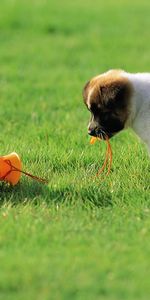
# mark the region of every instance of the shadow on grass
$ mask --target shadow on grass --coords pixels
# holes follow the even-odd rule
[[[13,187],[6,185],[2,183],[0,186],[0,207],[5,203],[11,203],[12,205],[16,205],[19,203],[32,203],[36,205],[40,204],[41,202],[45,202],[49,205],[55,203],[53,204],[65,203],[69,204],[78,202],[82,205],[86,206],[86,204],[91,204],[91,206],[106,207],[112,205],[112,196],[110,192],[106,188],[102,188],[102,187],[94,184],[90,184],[85,186],[80,186],[72,184],[60,186],[51,185],[47,186],[33,181],[26,181],[26,180]]]
[[[5,203],[10,203],[13,205],[20,203],[34,202],[34,200],[36,204],[36,200],[38,197],[41,198],[43,194],[44,189],[45,189],[44,185],[34,182],[25,180],[25,181],[22,182],[17,184],[16,186],[11,186],[4,183],[0,183],[0,206],[1,206]]]
[[[96,186],[91,186],[83,187],[79,189],[76,186],[70,185],[69,186],[54,188],[49,189],[48,194],[48,199],[46,196],[46,201],[49,203],[51,200],[59,203],[63,202],[68,203],[74,202],[73,203],[77,202],[77,201],[86,206],[86,204],[90,204],[99,207],[104,207],[112,205],[112,198],[111,193],[107,192],[105,191],[107,190],[101,190]]]

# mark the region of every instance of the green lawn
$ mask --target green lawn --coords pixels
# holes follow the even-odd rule
[[[0,156],[15,151],[21,156],[24,169],[34,174],[49,178],[49,184],[45,186],[23,176],[18,185],[12,188],[0,182],[0,299],[21,300],[62,300],[76,299],[81,300],[127,300],[149,300],[150,289],[150,162],[145,148],[130,130],[122,133],[112,139],[113,159],[112,173],[103,182],[100,176],[97,180],[92,178],[104,161],[106,143],[96,143],[93,147],[89,143],[87,128],[89,114],[82,102],[82,88],[89,78],[110,68],[122,68],[131,72],[150,71],[150,48],[149,37],[150,19],[149,15],[150,7],[150,0],[124,0],[120,1],[114,0],[103,1],[77,0],[48,1],[44,0],[1,0],[0,9]]]

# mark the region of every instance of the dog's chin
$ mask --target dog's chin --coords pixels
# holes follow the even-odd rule
[[[106,132],[108,133],[101,132],[96,135],[95,136],[103,140],[106,140],[111,138],[116,134],[114,133],[110,133]]]
[[[112,139],[111,138],[115,135],[113,134],[107,134],[105,135],[100,135],[96,136],[98,137],[102,140]]]
[[[105,137],[104,135],[104,140],[108,139],[107,138],[111,139],[115,134],[116,133],[107,133]]]
[[[111,139],[115,134],[116,136],[117,132],[108,132],[101,130],[100,131],[89,133],[88,131],[88,134],[94,137],[99,138],[102,140],[104,140]]]

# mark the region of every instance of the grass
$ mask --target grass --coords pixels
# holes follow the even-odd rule
[[[111,140],[113,152],[113,165],[111,175],[104,181],[92,179],[98,167],[102,164],[105,153],[105,144],[100,143],[90,147],[86,129],[89,115],[82,102],[82,89],[84,84],[90,77],[111,68],[123,68],[129,71],[149,71],[149,33],[150,21],[149,14],[150,4],[148,0],[138,1],[119,1],[115,0],[105,1],[74,1],[64,0],[60,2],[38,0],[22,1],[2,0],[0,12],[0,101],[0,135],[1,155],[15,151],[21,156],[25,170],[49,179],[49,185],[45,186],[24,177],[18,185],[13,188],[1,183],[0,188],[0,258],[1,262],[0,279],[0,299],[52,299],[104,299],[108,300],[125,299],[148,300],[150,292],[149,280],[150,274],[149,254],[150,250],[149,234],[150,226],[150,164],[145,148],[130,130],[121,133]]]

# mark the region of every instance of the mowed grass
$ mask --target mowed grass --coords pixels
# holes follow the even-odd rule
[[[0,140],[1,156],[16,150],[22,159],[24,169],[32,173],[49,179],[49,185],[43,185],[23,176],[18,186],[12,187],[0,183],[0,299],[45,299],[111,299],[149,299],[150,291],[150,262],[149,258],[150,252],[150,162],[145,148],[130,130],[118,135],[111,140],[113,152],[113,164],[111,174],[105,180],[93,178],[104,159],[106,144],[101,142],[90,147],[86,129],[89,115],[82,102],[82,87],[89,78],[110,68],[121,68],[133,72],[150,70],[149,39],[150,20],[149,15],[150,5],[149,1],[119,1],[115,0],[105,1],[71,1],[67,0],[59,1],[33,0],[27,1],[1,0],[0,11]]]

